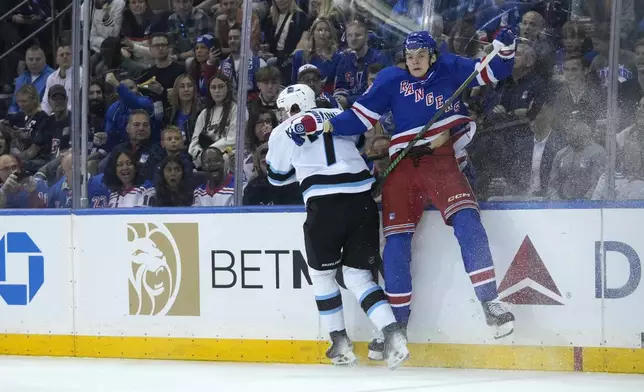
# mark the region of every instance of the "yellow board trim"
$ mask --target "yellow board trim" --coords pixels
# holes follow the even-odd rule
[[[311,364],[329,363],[324,354],[328,346],[327,341],[187,338],[89,336],[53,335],[28,335],[6,334],[0,336],[0,354],[10,355],[54,356],[112,358],[191,360]],[[644,349],[604,348],[583,348],[576,359],[574,347],[520,346],[413,343],[409,345],[411,356],[407,366],[426,367],[561,371],[581,370],[595,372],[644,373]],[[365,364],[376,364],[366,359],[367,343],[357,341],[355,351]]]

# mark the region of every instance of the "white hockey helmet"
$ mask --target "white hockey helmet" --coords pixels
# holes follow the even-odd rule
[[[290,115],[294,105],[302,112],[310,110],[316,107],[315,92],[308,86],[304,84],[295,84],[285,88],[279,95],[276,102],[277,107],[286,115]]]

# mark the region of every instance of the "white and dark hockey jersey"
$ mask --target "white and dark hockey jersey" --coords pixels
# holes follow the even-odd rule
[[[374,181],[356,145],[361,139],[357,136],[334,136],[322,133],[324,120],[332,118],[343,112],[339,109],[313,109],[309,111],[291,117],[274,129],[269,138],[269,148],[267,158],[269,182],[273,185],[280,186],[299,181],[305,204],[309,198],[319,196],[343,193],[358,193],[369,191]],[[302,127],[303,123],[311,124],[314,122],[318,131],[315,136],[310,137],[306,136],[303,144],[299,147],[288,135],[294,131],[295,127]]]
[[[235,182],[233,174],[229,173],[223,181],[221,186],[217,188],[210,188],[206,182],[195,189],[193,193],[193,206],[199,206],[203,207],[208,206],[221,207],[234,205],[234,192]]]
[[[156,191],[151,181],[147,181],[139,186],[124,190],[120,192],[111,192],[108,201],[108,208],[120,208],[143,207],[153,206],[156,195]]]

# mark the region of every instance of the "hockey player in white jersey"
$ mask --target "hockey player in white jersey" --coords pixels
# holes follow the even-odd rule
[[[269,180],[271,184],[279,186],[299,181],[306,206],[307,218],[303,228],[308,264],[318,311],[330,334],[332,344],[325,355],[336,365],[354,365],[357,361],[351,341],[346,333],[340,289],[335,277],[336,273],[341,267],[346,288],[356,296],[362,308],[377,328],[383,332],[385,339],[385,358],[390,368],[396,368],[409,357],[406,337],[396,321],[382,288],[373,281],[371,270],[380,259],[379,238],[379,217],[377,207],[370,193],[374,180],[356,147],[357,137],[338,137],[322,134],[324,121],[341,113],[340,109],[316,109],[315,94],[311,88],[302,84],[297,84],[284,89],[277,99],[277,106],[286,118],[270,135],[267,159]]]

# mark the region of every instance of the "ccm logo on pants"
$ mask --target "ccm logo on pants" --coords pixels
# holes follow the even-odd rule
[[[448,198],[448,203],[463,198],[467,197],[471,197],[471,194],[467,193],[463,193],[459,194],[452,196]]]

